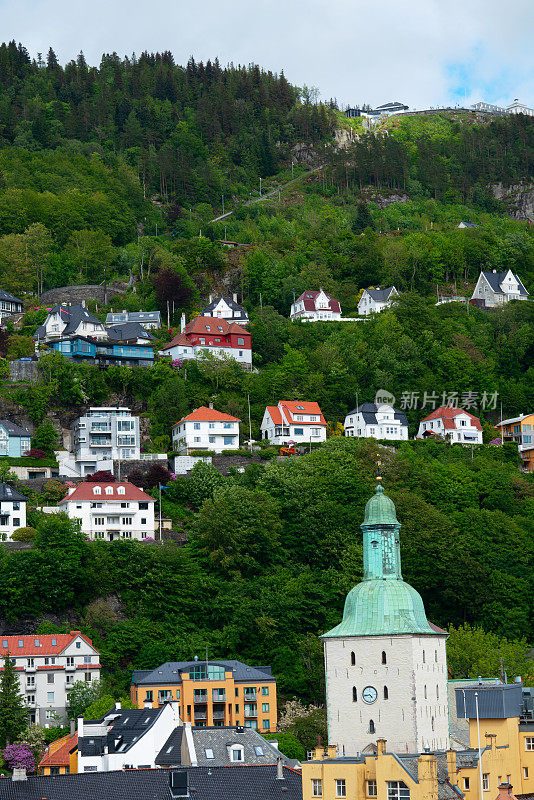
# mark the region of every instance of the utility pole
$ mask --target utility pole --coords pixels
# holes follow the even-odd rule
[[[250,396],[248,393],[247,397],[248,403],[248,409],[249,431],[249,444],[250,450],[252,453],[252,443],[251,422],[251,413],[250,400]]]
[[[158,235],[158,226],[156,221],[156,239]]]
[[[260,180],[260,184],[259,193],[260,197],[262,197],[262,179],[260,176],[259,182]]]
[[[294,176],[294,163],[292,160],[291,164],[291,168],[292,180]]]
[[[222,212],[223,216],[225,212],[224,209],[224,195],[222,195]]]
[[[169,302],[167,299],[167,327],[170,328],[170,311]]]

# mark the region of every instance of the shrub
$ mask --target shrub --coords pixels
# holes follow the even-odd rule
[[[33,541],[37,533],[36,529],[28,526],[19,528],[14,531],[11,537],[13,541],[25,542],[29,542]]]
[[[37,459],[43,459],[48,457],[47,453],[41,449],[37,448],[32,448],[24,453],[24,457],[27,457]]]
[[[10,769],[12,770],[16,768],[25,768],[28,773],[34,772],[36,768],[36,761],[31,749],[26,744],[13,744],[6,747],[2,752],[2,754]]]
[[[109,471],[102,470],[104,471],[98,471],[92,474],[85,477],[85,482],[114,482],[115,478],[113,474]]]

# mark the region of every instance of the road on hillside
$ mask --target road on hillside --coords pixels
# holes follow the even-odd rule
[[[274,195],[300,180],[324,168],[324,165],[321,166],[317,167],[266,193],[256,198],[251,199],[239,205],[247,206],[261,201],[269,197]],[[225,219],[234,213],[235,209],[234,209],[209,221],[211,223],[213,223]]]

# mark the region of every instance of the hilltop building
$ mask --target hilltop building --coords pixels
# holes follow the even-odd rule
[[[339,755],[376,754],[376,738],[390,741],[392,750],[397,753],[422,752],[424,748],[445,749],[449,744],[446,653],[445,644],[447,633],[428,622],[422,599],[416,590],[402,580],[399,538],[400,527],[393,502],[386,495],[379,484],[366,506],[363,529],[364,579],[350,591],[346,599],[342,622],[322,637],[324,643],[329,744],[336,747]]]
[[[0,323],[7,317],[9,317],[14,314],[19,314],[23,312],[23,301],[12,294],[0,288]]]
[[[368,288],[364,290],[358,303],[358,314],[362,316],[367,316],[373,313],[378,313],[391,306],[395,299],[399,294],[395,287],[391,286],[384,289],[376,288]]]
[[[218,411],[210,407],[201,406],[194,411],[177,422],[172,428],[172,436],[173,450],[192,454],[195,449],[209,450],[218,453],[239,447],[239,427],[240,419]]]
[[[124,310],[120,312],[113,312],[113,309],[106,317],[106,326],[122,325],[130,323],[136,323],[140,325],[146,330],[158,329],[161,328],[161,315],[160,311],[128,311]]]
[[[23,455],[30,449],[31,435],[29,431],[21,426],[6,419],[0,419],[0,456],[8,456],[17,458]]]
[[[320,408],[316,402],[294,401],[279,401],[278,406],[266,406],[261,426],[261,438],[268,440],[275,445],[284,445],[290,442],[297,444],[307,444],[313,442],[319,443],[326,440],[327,425]]]
[[[182,321],[182,328],[181,333],[174,337],[161,351],[162,356],[169,356],[172,360],[181,361],[200,358],[202,354],[209,353],[217,357],[232,357],[244,368],[251,369],[252,363],[251,334],[240,325],[222,318],[199,316],[185,326],[185,316]]]
[[[52,308],[43,324],[37,328],[33,338],[38,342],[48,342],[62,338],[73,336],[77,334],[84,337],[90,337],[96,339],[107,339],[105,325],[87,310],[84,301],[80,303],[70,304],[63,303]]]
[[[325,293],[321,287],[319,291],[306,291],[301,294],[291,307],[290,317],[292,321],[299,320],[308,322],[336,321],[341,319],[341,307],[339,301]]]
[[[405,413],[385,404],[363,403],[348,413],[345,418],[344,427],[345,436],[354,437],[408,441],[408,421]]]
[[[246,325],[249,321],[249,317],[247,312],[243,306],[238,304],[237,299],[237,293],[232,296],[218,296],[214,294],[209,294],[209,304],[201,311],[200,316],[205,317],[212,317],[225,319],[230,322],[234,322],[240,325]]]
[[[520,278],[509,269],[505,272],[489,271],[481,271],[471,299],[473,301],[478,301],[483,307],[491,308],[503,305],[512,300],[525,300],[529,299],[529,295]]]
[[[269,666],[252,667],[235,660],[200,661],[196,660],[187,662],[166,662],[154,670],[137,670],[133,672],[130,697],[141,708],[149,706],[156,708],[171,701],[178,701],[181,720],[196,726],[242,726],[268,732],[276,731],[277,713],[276,681]]]
[[[443,406],[438,408],[430,414],[421,420],[416,439],[428,438],[434,436],[439,436],[453,442],[465,444],[482,444],[483,438],[483,430],[479,419],[463,409]]]
[[[26,527],[26,511],[27,497],[16,490],[6,483],[0,483],[0,541],[11,540],[13,532],[19,528]]]
[[[522,467],[525,472],[534,472],[534,413],[529,414],[522,414],[517,417],[508,419],[496,424],[495,427],[501,429],[503,441],[507,442],[514,441],[518,444],[519,455],[522,461]]]

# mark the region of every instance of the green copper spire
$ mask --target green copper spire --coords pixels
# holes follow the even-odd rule
[[[322,637],[325,638],[413,633],[423,633],[430,634],[434,632],[427,621],[422,599],[416,590],[402,580],[399,537],[400,525],[397,519],[394,503],[384,493],[382,486],[378,485],[373,496],[366,504],[364,521],[361,526],[363,533],[363,553],[364,571],[363,580],[350,591],[346,599],[342,622]]]

